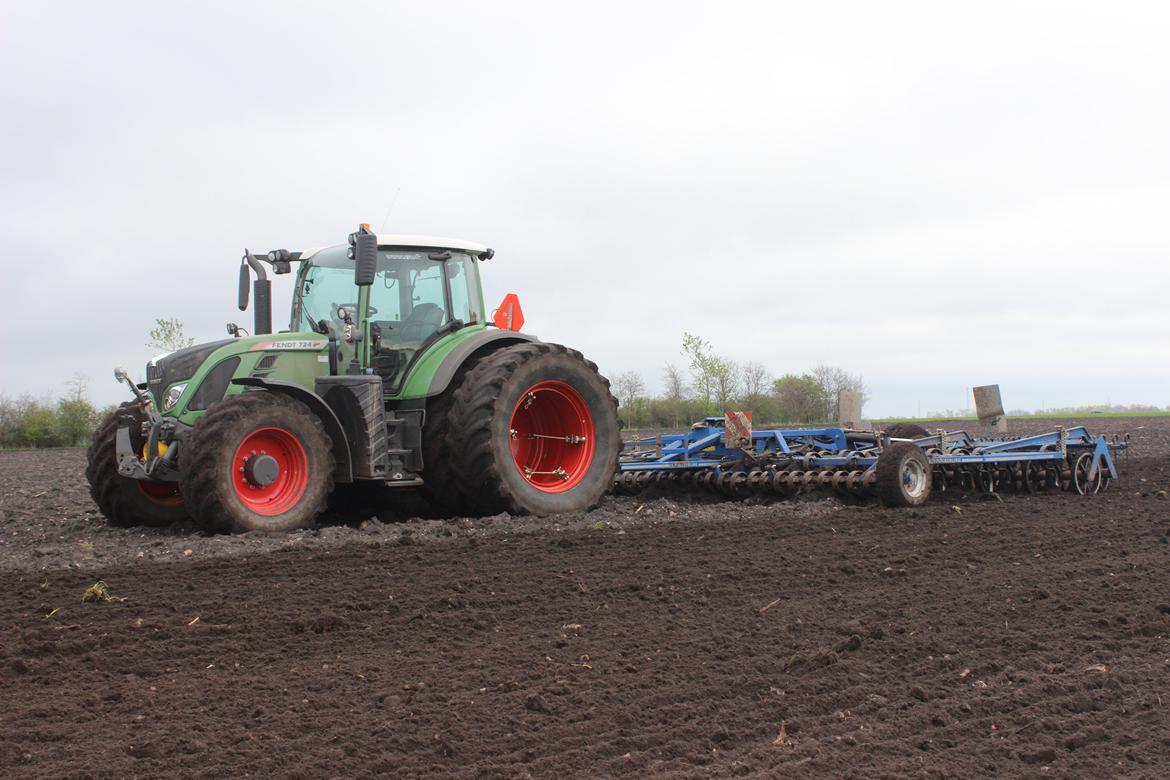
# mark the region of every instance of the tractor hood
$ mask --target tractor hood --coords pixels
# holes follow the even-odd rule
[[[197,345],[162,355],[151,360],[146,367],[147,383],[156,400],[160,400],[160,393],[173,384],[193,377],[198,370],[217,350],[230,346],[234,348],[224,354],[234,354],[257,351],[318,351],[325,348],[327,340],[316,333],[294,333],[286,332],[220,340]]]
[[[147,366],[147,386],[157,408],[164,415],[178,417],[188,425],[211,404],[222,399],[236,378],[261,376],[290,382],[312,388],[315,377],[327,371],[327,359],[324,354],[329,340],[315,333],[284,332],[220,340],[194,346],[154,358]]]

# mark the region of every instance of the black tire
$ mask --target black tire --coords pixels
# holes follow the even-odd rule
[[[896,442],[884,448],[877,461],[875,491],[884,504],[895,507],[912,507],[922,505],[929,499],[933,480],[931,467],[924,451],[910,442]]]
[[[169,483],[147,483],[122,476],[118,470],[116,451],[116,435],[124,417],[131,417],[131,444],[138,447],[142,444],[139,429],[145,415],[137,402],[125,402],[107,416],[97,428],[87,452],[86,476],[90,486],[91,497],[111,525],[122,527],[142,526],[163,527],[188,520],[187,508],[177,488],[171,489]]]
[[[885,434],[891,438],[910,439],[920,439],[931,435],[927,429],[919,425],[910,423],[897,423],[885,429]]]
[[[592,509],[610,488],[621,448],[616,402],[606,379],[578,352],[556,344],[530,343],[506,347],[488,355],[468,374],[454,396],[447,441],[459,488],[470,514],[485,515],[501,512],[538,515]],[[543,439],[512,435],[513,424],[523,427],[530,423]],[[582,441],[562,441],[554,437],[582,433]],[[520,461],[536,470],[526,476]]]
[[[281,532],[310,527],[325,507],[333,485],[334,462],[331,441],[318,417],[304,403],[270,391],[249,391],[218,402],[199,418],[180,449],[181,491],[188,497],[192,515],[207,531],[232,532],[262,531]],[[262,449],[244,454],[244,464],[259,466],[261,457],[268,456],[267,474],[253,477],[243,472],[237,456],[247,441]],[[271,442],[271,456],[263,445]],[[265,476],[272,478],[271,483],[263,484]]]
[[[450,423],[455,394],[466,376],[478,363],[479,357],[473,357],[466,360],[456,373],[447,389],[441,394],[427,401],[424,426],[422,432],[423,484],[419,491],[427,502],[431,514],[440,517],[454,517],[470,514],[470,508],[464,496],[458,489],[459,479],[449,447]]]

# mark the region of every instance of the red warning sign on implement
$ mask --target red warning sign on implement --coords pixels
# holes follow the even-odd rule
[[[752,413],[748,411],[741,412],[727,411],[725,415],[725,446],[729,448],[739,448],[746,449],[750,448],[752,440]]]
[[[524,318],[518,297],[515,293],[507,293],[494,313],[493,322],[496,327],[519,332],[524,322]]]

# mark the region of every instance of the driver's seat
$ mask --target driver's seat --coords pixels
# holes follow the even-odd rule
[[[442,325],[445,314],[441,307],[432,303],[424,303],[415,307],[407,318],[395,328],[395,341],[402,344],[420,344],[435,332]]]

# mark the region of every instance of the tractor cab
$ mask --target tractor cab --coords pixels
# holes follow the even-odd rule
[[[476,261],[490,252],[485,246],[462,241],[411,236],[380,236],[371,285],[354,286],[354,263],[344,245],[302,253],[292,308],[291,331],[298,332],[343,333],[343,364],[352,358],[382,378],[385,391],[394,395],[400,388],[413,358],[442,335],[485,322],[484,309]]]

